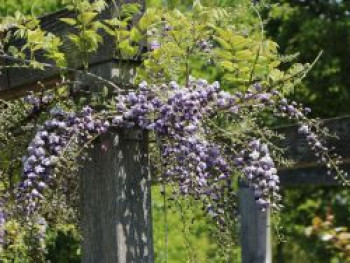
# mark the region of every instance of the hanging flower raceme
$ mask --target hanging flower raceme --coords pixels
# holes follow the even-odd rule
[[[267,144],[263,143],[262,144],[260,140],[256,139],[250,142],[247,149],[241,151],[241,157],[234,158],[236,165],[240,168],[244,175],[244,179],[245,179],[249,186],[253,191],[258,206],[263,210],[267,208],[271,205],[277,206],[280,200],[279,189],[279,178],[277,175],[277,170],[274,162],[270,155],[269,149]]]
[[[257,204],[262,210],[269,207],[278,208],[280,199],[279,191],[279,180],[273,155],[270,153],[266,138],[256,138],[253,131],[241,131],[246,134],[236,144],[224,142],[213,135],[214,130],[226,133],[225,128],[211,120],[221,115],[225,119],[240,121],[248,111],[255,110],[257,114],[264,110],[273,112],[275,116],[296,120],[300,125],[299,132],[305,136],[318,157],[332,169],[336,169],[332,164],[328,150],[321,142],[316,129],[306,116],[309,110],[293,102],[289,104],[278,91],[267,89],[256,83],[244,93],[238,92],[231,94],[220,89],[218,81],[210,84],[206,81],[191,79],[189,85],[182,87],[174,82],[157,86],[142,82],[137,91],[117,96],[112,103],[113,111],[98,113],[86,106],[79,114],[68,113],[58,109],[51,110],[51,117],[38,131],[28,149],[28,156],[24,158],[23,180],[20,186],[20,191],[29,211],[36,209],[36,202],[42,198],[43,191],[53,179],[54,167],[63,151],[68,149],[72,138],[79,143],[86,143],[92,134],[97,136],[106,132],[109,126],[107,119],[116,127],[129,129],[135,127],[154,132],[160,144],[162,162],[164,170],[162,177],[165,181],[177,183],[180,194],[202,200],[208,214],[221,220],[226,203],[231,201],[226,197],[233,192],[233,179],[240,174],[254,192]]]
[[[21,209],[25,209],[27,214],[35,210],[38,203],[43,197],[43,192],[46,187],[54,181],[54,174],[55,166],[58,162],[61,155],[64,151],[69,150],[70,145],[76,143],[83,143],[93,134],[102,134],[108,129],[109,122],[98,119],[92,117],[93,111],[90,107],[86,107],[78,114],[63,111],[61,108],[55,107],[50,112],[51,119],[47,120],[38,130],[32,141],[28,147],[28,155],[23,158],[23,166],[22,181],[18,186],[18,199],[26,205],[21,205]]]
[[[6,217],[5,212],[3,208],[3,201],[0,201],[0,250],[5,243],[5,231]]]

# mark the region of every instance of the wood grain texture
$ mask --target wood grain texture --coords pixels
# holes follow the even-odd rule
[[[241,226],[240,231],[241,249],[242,263],[271,263],[272,261],[271,234],[270,217],[269,210],[264,211],[260,211],[256,205],[252,190],[242,183],[239,189],[239,203],[240,225]]]
[[[90,154],[92,161],[85,164],[81,171],[81,204],[83,243],[83,263],[127,263],[131,262],[140,263],[154,263],[153,248],[151,202],[151,184],[147,151],[148,145],[147,134],[139,130],[120,130],[111,132],[102,137],[99,143],[96,143]],[[135,63],[130,62],[124,63],[117,63],[113,60],[105,60],[91,65],[90,71],[95,74],[114,82],[129,84],[135,74]],[[82,75],[76,75],[78,80],[88,84],[85,88],[92,92],[102,87],[104,83],[96,83],[89,77]],[[102,48],[107,53],[112,51],[111,46],[105,44]],[[118,88],[126,88],[122,86]]]
[[[91,152],[92,161],[86,163],[81,171],[82,214],[83,248],[83,263],[106,263],[153,262],[153,250],[152,233],[150,176],[148,171],[147,140],[144,133],[137,131],[122,131],[111,133],[103,137]],[[103,144],[104,150],[100,149]]]

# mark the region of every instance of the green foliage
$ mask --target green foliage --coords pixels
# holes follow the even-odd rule
[[[350,6],[348,1],[328,1],[324,0],[296,1],[285,0],[281,1],[265,1],[267,8],[265,16],[268,22],[266,28],[267,33],[279,44],[281,52],[289,54],[297,54],[300,62],[308,62],[313,61],[322,49],[323,54],[304,80],[298,86],[290,96],[311,106],[313,110],[313,114],[325,118],[349,114],[349,104],[350,100],[348,71],[350,65],[349,60],[348,37],[350,28],[349,19]],[[306,237],[304,232],[316,215],[322,218],[331,210],[334,215],[336,226],[349,226],[349,194],[337,188],[327,189],[303,189],[286,190],[285,204],[287,209],[281,214],[287,242],[281,246],[280,255],[292,262],[344,262],[340,260],[331,259],[336,256],[333,249],[324,241]]]
[[[350,234],[348,231],[347,227],[341,226],[335,227],[334,217],[332,211],[328,211],[325,219],[315,216],[312,221],[312,225],[305,229],[305,235],[311,239],[316,243],[322,242],[331,256],[331,262],[350,262]]]
[[[26,107],[23,102],[19,100],[11,102],[0,101],[0,143],[1,147],[0,156],[1,164],[2,168],[0,174],[0,196],[3,196],[4,192],[13,188],[19,177],[20,171],[20,161],[25,151],[24,150],[30,139],[34,126],[31,124],[23,123],[26,117]]]
[[[322,49],[323,53],[319,61],[303,82],[295,91],[293,97],[310,105],[314,110],[314,114],[318,116],[329,117],[346,114],[350,112],[348,107],[350,100],[348,70],[350,66],[349,61],[348,37],[350,28],[349,19],[350,4],[349,1],[329,1],[325,0],[317,1],[293,1],[286,0],[282,1],[264,1],[270,4],[266,17],[268,17],[267,31],[280,45],[281,52],[291,54],[296,53],[300,54],[298,60],[302,62],[312,62]]]
[[[155,255],[155,262],[159,263],[166,262],[172,263],[191,262],[211,262],[215,263],[224,262],[240,262],[240,249],[231,243],[227,244],[228,248],[220,247],[215,240],[219,234],[212,223],[204,217],[200,202],[192,200],[180,200],[173,202],[163,198],[163,186],[154,186],[152,190],[153,227]],[[168,197],[170,194],[171,188],[167,186],[166,191]],[[229,249],[229,255],[222,253],[224,249]]]
[[[50,260],[50,262],[71,263],[77,263],[81,262],[81,245],[80,247],[81,238],[77,229],[75,225],[67,224],[62,225],[58,225],[49,229],[46,239],[47,247],[47,253],[46,260]]]
[[[17,263],[45,262],[45,254],[46,244],[43,238],[39,237],[35,233],[41,232],[46,230],[46,226],[40,225],[32,221],[28,223],[24,224],[20,221],[14,220],[8,220],[5,225],[6,235],[6,244],[4,248],[0,248],[0,261],[4,263],[16,262]]]
[[[77,14],[75,18],[61,18],[62,22],[66,23],[76,29],[77,33],[72,33],[68,34],[68,37],[77,48],[78,53],[81,57],[81,61],[85,69],[89,68],[88,67],[88,61],[90,54],[94,53],[102,42],[102,36],[97,32],[100,27],[100,22],[96,20],[97,16],[101,12],[105,9],[106,5],[105,1],[101,0],[91,2],[79,0],[66,0],[64,2],[68,10],[72,10]]]
[[[162,13],[149,9],[139,23],[141,27],[148,28],[148,42],[156,41],[161,46],[146,55],[142,66],[138,71],[138,80],[147,80],[153,83],[159,83],[171,80],[187,82],[190,75],[211,80],[219,80],[225,88],[246,90],[251,84],[258,81],[265,85],[278,87],[288,93],[294,90],[294,87],[300,83],[310,69],[312,65],[308,64],[292,64],[293,56],[283,57],[278,53],[278,45],[265,37],[264,24],[259,15],[259,10],[248,2],[241,1],[230,7],[222,8],[218,7],[212,8],[204,7],[197,1],[189,12],[180,12],[176,10],[166,10]],[[214,51],[210,52],[205,48],[201,48],[201,45],[210,45]]]
[[[6,225],[6,232],[8,236],[9,243],[8,247],[3,248],[3,249],[0,254],[1,263],[2,262],[6,263],[11,262],[15,262],[17,263],[22,262],[26,263],[29,262],[28,250],[26,245],[25,242],[25,238],[26,232],[21,229],[19,222],[13,221],[8,221]]]
[[[25,0],[0,0],[0,17],[3,16],[12,15],[17,11],[21,10],[20,11],[25,14],[31,14],[33,13],[37,15],[42,15],[40,14],[52,12],[63,7],[63,5],[62,0],[35,0],[31,1]]]
[[[285,207],[281,213],[281,226],[283,227],[284,241],[283,243],[276,245],[276,257],[282,257],[287,259],[292,263],[303,262],[307,263],[316,262],[324,263],[333,262],[345,262],[343,261],[332,261],[332,259],[340,256],[334,248],[321,239],[313,238],[308,233],[310,226],[317,216],[323,218],[331,214],[333,218],[333,224],[336,226],[348,226],[350,223],[349,195],[347,189],[335,188],[304,187],[301,189],[289,189],[284,192]]]
[[[30,61],[27,66],[37,68],[43,69],[43,65],[37,61],[36,57],[40,52],[45,51],[44,54],[46,58],[60,66],[64,66],[66,63],[64,54],[59,50],[63,43],[60,38],[49,32],[43,31],[39,23],[39,19],[31,15],[26,16],[19,12],[16,12],[14,17],[7,17],[0,20],[5,25],[2,29],[0,26],[0,32],[3,31],[6,35],[3,45],[8,45],[9,35],[10,34],[7,30],[10,26],[14,31],[13,36],[19,39],[25,40],[25,44],[19,49],[11,45],[9,46],[8,50],[0,50],[3,52],[7,51],[11,55],[16,58],[23,59],[29,57]],[[28,52],[29,56],[26,56]]]
[[[123,5],[119,11],[117,17],[107,20],[102,21],[102,27],[109,35],[113,37],[115,43],[116,51],[116,56],[124,60],[131,59],[139,54],[140,49],[139,46],[140,41],[144,38],[140,29],[134,26],[130,29],[133,17],[140,12],[140,4],[129,4],[127,5]]]

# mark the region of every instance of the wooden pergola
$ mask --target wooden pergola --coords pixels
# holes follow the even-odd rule
[[[96,147],[90,153],[93,161],[85,164],[81,171],[82,228],[83,232],[83,263],[105,263],[154,262],[153,251],[151,205],[151,185],[148,162],[147,147],[147,134],[139,130],[111,132],[100,140],[109,150],[103,151]],[[242,262],[247,263],[265,263],[272,262],[269,211],[262,212],[257,209],[252,192],[246,186],[241,186],[239,197],[241,228]],[[297,162],[292,168],[279,168],[282,188],[304,185],[332,186],[339,183],[332,177],[327,175],[325,167],[319,166],[312,154],[308,149],[305,139],[299,136],[295,125],[277,129],[286,135],[288,151],[289,156]],[[4,70],[0,76],[0,98],[8,100],[16,98],[25,94],[30,90],[41,90],[43,86],[37,82],[43,83],[46,88],[54,87],[60,79],[60,70],[54,67],[47,67],[45,71],[29,69],[12,69]],[[108,37],[104,36],[104,43],[95,55],[91,57],[88,71],[114,82],[119,78],[119,60],[114,52],[113,41],[109,41]],[[343,117],[325,121],[325,125],[341,139],[330,142],[344,158],[344,169],[350,172],[350,117]],[[72,12],[64,10],[41,17],[41,25],[43,29],[63,37],[72,29],[58,19],[75,16]],[[68,70],[69,76],[73,79],[88,81],[88,76],[84,76],[73,69],[79,69],[80,65],[76,63],[76,50],[69,41],[64,41],[63,51],[68,54],[69,64],[72,70]],[[140,63],[137,59],[120,63],[128,72],[131,81],[136,66]],[[114,4],[102,14],[101,18],[112,18],[115,14]],[[145,0],[133,0],[131,1],[116,1],[116,4],[138,2],[145,10]],[[0,66],[14,63],[10,58],[0,59]],[[24,43],[16,40],[13,45],[20,46]]]

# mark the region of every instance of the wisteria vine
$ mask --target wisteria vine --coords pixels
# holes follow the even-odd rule
[[[27,214],[36,210],[45,193],[45,189],[55,184],[55,166],[64,152],[68,151],[71,143],[83,144],[115,127],[128,129],[141,128],[155,133],[160,146],[162,163],[165,169],[162,178],[169,182],[177,182],[180,195],[190,196],[203,201],[205,209],[209,215],[223,223],[225,202],[233,201],[229,198],[234,197],[233,182],[239,174],[241,179],[245,181],[254,192],[257,205],[262,209],[270,207],[278,209],[280,204],[279,183],[276,166],[269,150],[269,145],[260,138],[247,136],[245,141],[237,144],[229,145],[215,140],[210,136],[214,128],[207,124],[211,119],[221,114],[239,119],[243,111],[249,109],[272,110],[276,116],[289,118],[297,121],[299,125],[299,133],[305,135],[310,146],[322,163],[326,164],[330,171],[334,171],[344,179],[346,175],[338,167],[339,160],[335,162],[329,153],[328,148],[323,145],[320,136],[307,118],[310,109],[301,107],[294,102],[290,103],[276,90],[269,90],[256,83],[246,93],[238,92],[231,94],[221,89],[218,81],[210,84],[206,81],[191,79],[189,87],[182,87],[174,82],[157,86],[142,82],[137,91],[115,97],[111,103],[112,110],[99,112],[86,105],[79,113],[67,112],[57,107],[51,109],[50,118],[41,125],[28,148],[28,155],[23,158],[23,179],[18,188],[18,200],[25,203],[25,209]]]

